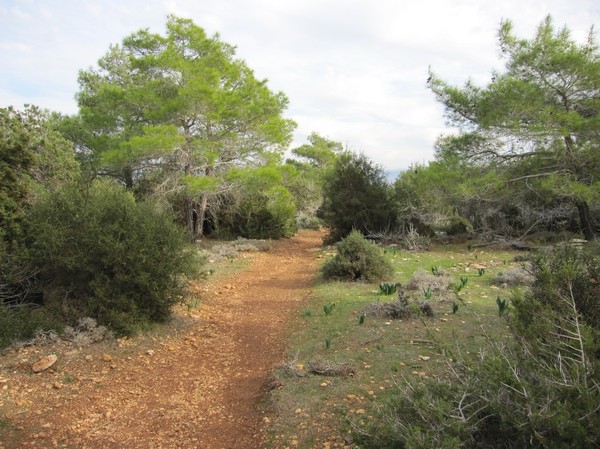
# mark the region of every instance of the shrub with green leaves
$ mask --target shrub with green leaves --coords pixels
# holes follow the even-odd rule
[[[396,220],[396,210],[391,198],[391,189],[387,182],[384,170],[366,157],[365,155],[348,152],[344,152],[337,157],[331,170],[327,171],[324,177],[323,194],[323,203],[320,210],[321,217],[330,230],[327,242],[332,243],[340,240],[354,229],[359,231],[366,235],[370,233],[378,233],[394,227]]]
[[[382,250],[364,238],[360,232],[354,230],[337,245],[337,254],[332,258],[326,261],[321,270],[323,276],[326,280],[359,281],[375,282],[389,278],[393,272],[393,268],[391,264],[385,257]]]
[[[34,337],[37,332],[53,330],[60,331],[63,325],[60,319],[42,307],[10,307],[0,303],[0,349],[4,348],[18,341],[25,341]]]
[[[529,346],[514,342],[508,345],[490,345],[475,359],[458,358],[454,363],[450,377],[423,381],[406,380],[398,384],[398,388],[380,396],[374,418],[365,426],[355,425],[355,441],[361,448],[378,449],[480,448],[507,449],[536,448],[596,448],[600,442],[600,415],[597,408],[600,401],[600,394],[598,373],[584,369],[581,364],[563,359],[557,349],[541,357],[540,351],[528,352]]]
[[[530,291],[526,296],[528,300],[537,302],[557,310],[570,309],[571,303],[570,298],[573,298],[577,310],[580,314],[583,321],[600,331],[600,244],[596,242],[589,242],[582,248],[576,248],[568,244],[564,244],[543,252],[534,258],[532,269],[535,279]]]
[[[120,186],[110,182],[95,182],[84,188],[71,187],[48,194],[32,208],[29,219],[32,263],[39,269],[40,286],[43,291],[45,305],[73,322],[82,317],[92,317],[118,334],[132,334],[149,323],[165,321],[169,316],[171,307],[178,302],[184,286],[185,276],[193,271],[193,253],[185,250],[185,235],[173,222],[171,213],[151,203],[137,203],[132,194]]]

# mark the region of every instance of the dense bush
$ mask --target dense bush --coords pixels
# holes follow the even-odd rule
[[[387,279],[392,273],[392,265],[385,257],[382,250],[364,238],[360,232],[354,230],[337,245],[337,254],[332,258],[326,261],[321,270],[323,277],[328,280],[356,281],[360,280],[371,282]]]
[[[179,300],[184,283],[184,275],[192,269],[192,253],[184,251],[185,238],[180,229],[173,224],[171,214],[150,203],[137,203],[132,195],[116,184],[105,182],[96,182],[82,190],[70,188],[50,193],[32,208],[29,223],[31,231],[31,260],[39,271],[40,287],[43,291],[45,305],[55,312],[73,322],[82,317],[93,317],[119,334],[131,334],[148,323],[164,321],[170,314],[170,307]]]
[[[592,248],[580,252],[575,249],[562,247],[537,258],[535,273],[536,279],[533,290],[522,298],[513,298],[513,310],[507,319],[514,337],[507,340],[489,340],[476,357],[453,352],[448,348],[439,348],[446,352],[451,369],[447,378],[418,381],[407,380],[384,397],[374,419],[366,426],[355,426],[356,442],[363,448],[377,449],[406,448],[496,448],[500,449],[541,448],[591,448],[600,446],[600,371],[597,322],[593,319],[599,296],[591,296],[597,281],[599,254]]]
[[[560,245],[551,250],[545,251],[534,258],[532,268],[536,280],[527,296],[528,300],[542,304],[556,310],[570,313],[573,299],[578,312],[586,323],[600,331],[600,244],[595,242],[586,244],[583,248],[577,248],[569,244]]]
[[[264,192],[247,192],[241,195],[242,197],[233,213],[234,219],[231,225],[231,229],[234,235],[255,239],[290,237],[296,230],[296,208],[292,194],[284,186],[275,186]]]
[[[330,227],[330,234],[327,241],[332,243],[344,237],[354,229],[365,235],[384,231],[394,227],[396,219],[394,206],[391,197],[391,189],[387,183],[385,173],[382,168],[376,165],[365,156],[351,153],[343,153],[336,159],[332,169],[325,175],[323,191],[324,199],[320,214],[326,226]]]

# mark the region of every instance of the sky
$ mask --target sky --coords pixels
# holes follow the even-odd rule
[[[142,28],[164,35],[167,14],[191,19],[210,35],[218,33],[223,41],[236,46],[236,57],[243,59],[260,79],[267,79],[271,90],[284,92],[290,100],[285,116],[298,123],[291,148],[304,144],[311,131],[342,143],[351,150],[363,153],[387,170],[404,169],[415,163],[425,163],[433,159],[435,138],[455,131],[446,126],[442,108],[426,85],[429,66],[440,78],[460,86],[469,79],[482,86],[490,81],[492,71],[504,68],[498,49],[497,33],[501,20],[510,19],[518,36],[530,39],[543,18],[550,13],[557,27],[567,26],[576,40],[583,43],[592,25],[600,26],[600,2],[596,0],[412,0],[134,0],[0,0],[0,108],[12,105],[20,110],[27,103],[67,114],[77,113],[78,72],[96,66],[97,60],[125,37]]]

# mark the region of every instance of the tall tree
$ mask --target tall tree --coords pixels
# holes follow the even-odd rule
[[[233,167],[261,164],[279,156],[290,141],[294,123],[282,116],[288,101],[283,93],[270,91],[265,80],[258,80],[244,61],[235,58],[235,48],[221,41],[218,35],[210,37],[190,20],[168,16],[165,36],[141,30],[124,39],[121,45],[112,46],[104,57],[99,60],[98,68],[80,72],[78,101],[83,122],[92,132],[86,144],[96,156],[98,166],[131,187],[144,171],[157,166],[171,174],[175,186],[183,191],[185,219],[189,232],[194,236],[202,234],[202,226],[211,198],[221,190],[226,172]]]
[[[582,232],[590,240],[597,234],[589,203],[597,204],[600,198],[600,55],[592,28],[584,44],[576,43],[566,28],[556,31],[549,16],[540,25],[533,40],[520,39],[514,36],[510,20],[502,22],[499,33],[500,52],[507,62],[504,73],[494,73],[491,81],[486,87],[479,87],[469,81],[462,87],[450,86],[431,72],[428,84],[438,100],[445,106],[447,119],[465,134],[472,134],[472,144],[458,147],[462,157],[494,164],[498,171],[505,174],[505,183],[526,183],[530,189],[534,180],[553,192],[557,198],[568,199],[577,211]]]

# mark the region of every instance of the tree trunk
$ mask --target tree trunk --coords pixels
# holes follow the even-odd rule
[[[190,239],[194,241],[196,237],[194,227],[194,201],[190,195],[186,195],[184,199],[184,210],[186,226]]]
[[[590,212],[588,203],[584,200],[577,200],[576,205],[578,210],[581,228],[585,239],[588,240],[594,240],[597,235],[593,218]]]
[[[202,236],[204,232],[204,222],[206,218],[206,214],[208,203],[208,193],[202,193],[200,201],[198,205],[197,216],[197,225],[196,236]]]

